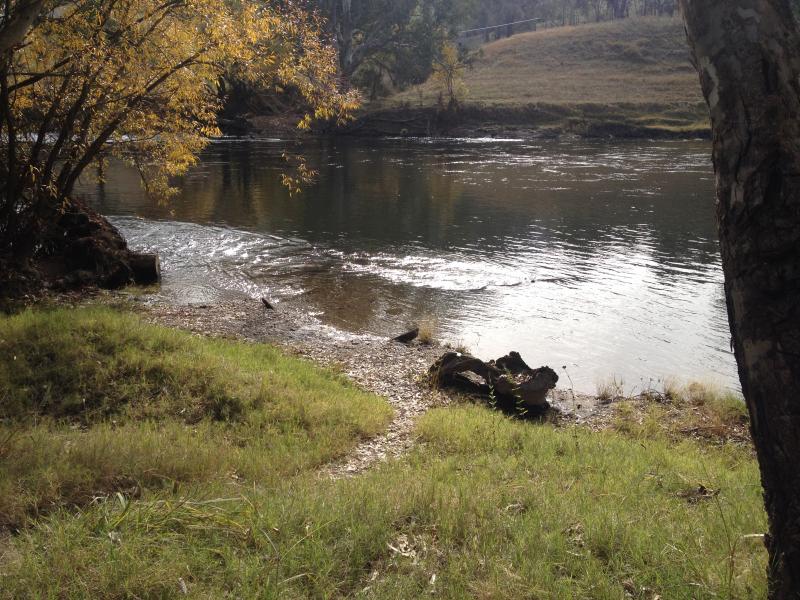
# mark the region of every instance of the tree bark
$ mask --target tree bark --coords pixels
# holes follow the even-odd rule
[[[751,417],[751,428],[759,462],[770,531],[765,541],[770,557],[768,570],[770,599],[800,599],[800,52],[800,37],[787,0],[681,0],[688,37],[712,119],[718,225],[725,278],[725,290],[733,344],[743,391]]]
[[[3,58],[8,51],[22,43],[25,37],[36,19],[41,13],[46,0],[22,0],[17,2],[13,10],[8,14],[4,14],[4,21],[0,29],[0,54]]]

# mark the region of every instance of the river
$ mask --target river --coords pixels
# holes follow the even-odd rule
[[[387,337],[422,319],[435,324],[440,340],[466,345],[476,355],[489,359],[517,349],[533,366],[548,364],[561,372],[564,365],[577,390],[593,392],[597,383],[615,377],[630,391],[657,384],[662,378],[699,379],[738,389],[724,306],[723,279],[714,223],[713,178],[708,142],[612,142],[475,139],[383,139],[304,142],[223,140],[210,145],[195,168],[176,182],[181,192],[166,205],[146,198],[132,170],[113,164],[103,184],[82,181],[79,192],[118,226],[134,248],[160,253],[165,277],[159,294],[172,302],[203,303],[242,293],[309,310],[325,325]],[[292,198],[281,183],[286,153],[303,155],[318,172],[317,181]]]

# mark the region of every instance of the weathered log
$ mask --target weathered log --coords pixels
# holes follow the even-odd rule
[[[521,400],[523,404],[530,407],[547,405],[546,397],[548,392],[556,386],[559,378],[555,371],[546,366],[536,369],[532,369],[526,364],[518,353],[512,351],[509,355],[502,357],[494,362],[495,367],[506,373],[494,385],[501,394],[517,397]]]
[[[504,410],[543,412],[550,407],[546,399],[548,391],[555,388],[559,376],[547,366],[532,370],[524,361],[518,353],[514,352],[495,361],[485,362],[475,357],[455,352],[448,352],[432,365],[429,372],[433,382],[441,387],[455,387],[467,392],[494,399],[498,407]]]
[[[141,253],[136,253],[130,252],[128,260],[133,276],[134,282],[139,285],[150,285],[158,283],[161,278],[160,260],[157,254]]]
[[[420,328],[416,327],[411,330],[407,332],[393,338],[392,337],[392,341],[403,343],[409,343],[418,337]]]

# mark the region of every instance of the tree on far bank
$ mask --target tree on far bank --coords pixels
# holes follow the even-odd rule
[[[464,22],[475,0],[364,0],[357,2],[346,0],[310,0],[309,5],[317,8],[326,21],[326,29],[338,50],[341,72],[346,79],[373,97],[387,93],[390,88],[401,89],[408,85],[424,82],[431,73],[433,60],[442,44],[452,36],[457,26]]]
[[[629,0],[608,0],[609,9],[613,18],[617,19],[624,18],[628,16],[629,4]]]
[[[338,50],[341,74],[347,81],[361,90],[372,99],[424,82],[432,73],[441,48],[447,42],[455,42],[463,31],[473,30],[469,36],[488,42],[494,39],[533,30],[539,26],[532,21],[539,18],[547,27],[569,25],[638,16],[674,15],[677,0],[358,0],[308,0],[308,6],[317,10],[324,19],[326,32]]]
[[[58,233],[49,231],[70,201],[75,184],[82,175],[101,167],[112,156],[137,167],[147,190],[162,196],[170,193],[169,178],[187,170],[209,139],[219,134],[216,117],[223,101],[218,94],[217,82],[232,70],[266,87],[292,86],[309,108],[300,126],[316,118],[338,118],[354,107],[355,96],[340,92],[335,51],[321,38],[318,20],[291,6],[272,9],[248,0],[232,3],[204,0],[8,0],[0,11],[0,192],[0,253],[17,259],[57,252]]]
[[[470,18],[468,24],[470,28],[490,27],[511,22],[530,19],[541,19],[546,27],[572,25],[588,22],[597,22],[610,19],[620,19],[632,16],[672,16],[676,10],[677,0],[483,0],[476,4],[469,14]],[[506,33],[487,33],[487,40],[494,35],[507,35],[530,30],[534,26],[525,22],[509,29],[502,28],[494,31]]]
[[[465,96],[467,91],[463,76],[468,65],[458,48],[452,42],[445,42],[442,47],[438,56],[434,59],[433,74],[433,79],[440,88],[440,104],[445,104],[444,100],[446,99],[446,109],[451,110],[456,109]]]
[[[688,36],[712,120],[717,212],[729,320],[742,388],[751,418],[751,429],[759,463],[770,530],[765,540],[769,555],[769,598],[785,600],[800,598],[800,35],[788,0],[680,0]]]

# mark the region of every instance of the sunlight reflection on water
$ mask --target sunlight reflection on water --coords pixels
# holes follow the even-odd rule
[[[320,172],[319,182],[299,197],[289,198],[279,181],[284,142],[229,142],[211,145],[198,167],[180,181],[181,195],[167,207],[145,199],[131,173],[117,166],[102,187],[86,182],[81,189],[103,213],[110,214],[135,247],[160,252],[165,276],[162,293],[178,302],[207,302],[227,294],[268,295],[280,301],[302,303],[321,315],[323,322],[348,330],[388,335],[423,317],[436,318],[443,339],[465,343],[478,354],[489,358],[515,348],[534,364],[567,365],[578,389],[592,391],[597,381],[616,374],[630,388],[663,376],[711,379],[736,388],[735,366],[729,350],[720,265],[713,218],[713,186],[708,144],[697,142],[594,143],[481,140],[404,140],[320,142],[298,148]]]

